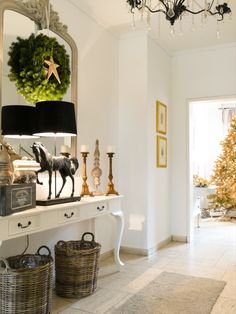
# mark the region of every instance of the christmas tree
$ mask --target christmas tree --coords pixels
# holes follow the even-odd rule
[[[208,197],[210,201],[210,208],[223,208],[227,209],[236,210],[236,115],[232,119],[228,134],[224,141],[221,142],[222,148],[222,154],[218,158],[215,163],[212,177],[211,178],[211,183],[216,185],[216,193],[212,194]]]

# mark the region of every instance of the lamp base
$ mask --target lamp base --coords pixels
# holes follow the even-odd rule
[[[71,197],[66,197],[58,198],[43,200],[36,200],[36,205],[43,206],[47,206],[59,204],[67,203],[71,202],[80,201],[81,197],[79,196],[75,196]]]

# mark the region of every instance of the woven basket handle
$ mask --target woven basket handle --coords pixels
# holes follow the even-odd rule
[[[62,246],[66,245],[66,242],[62,240],[58,241],[56,245],[58,246]]]
[[[2,258],[0,258],[0,262],[3,262],[5,266],[4,273],[9,271],[10,269],[11,271],[11,268],[7,260],[8,259]]]
[[[86,232],[82,235],[81,242],[84,242],[85,241],[84,237],[87,235],[91,235],[92,238],[91,241],[92,242],[96,241],[94,239],[94,234],[90,232]]]
[[[40,252],[42,249],[46,249],[48,253],[48,256],[51,257],[51,251],[47,246],[43,245],[44,246],[40,246],[37,251],[36,254],[40,255],[41,257],[42,253],[41,255]]]

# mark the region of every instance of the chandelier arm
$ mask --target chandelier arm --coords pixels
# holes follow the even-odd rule
[[[199,14],[205,11],[205,9],[200,10],[195,12],[186,8],[185,7],[185,11],[186,11],[192,14]]]
[[[214,13],[210,11],[208,11],[212,16],[217,15],[218,15],[222,18],[216,20],[218,21],[222,21],[224,18],[224,14],[222,14],[219,12],[214,12]]]
[[[222,21],[224,18],[223,14],[222,14],[218,12],[214,12],[214,13],[209,10],[207,10],[208,13],[213,16],[216,15],[220,15],[221,18],[217,21]],[[185,11],[190,12],[188,13],[194,14],[196,15],[201,13],[205,11],[204,9],[200,10],[196,12],[190,10],[186,8]]]
[[[164,6],[166,10],[168,10],[168,6],[167,5],[163,0],[159,0],[159,2],[161,2],[163,6]],[[146,0],[145,3],[145,7],[149,9],[150,12],[154,13],[155,13],[155,11],[153,12],[151,10],[146,4]],[[164,14],[164,11],[160,11],[163,12]]]
[[[156,13],[161,12],[165,14],[167,13],[162,9],[154,10],[153,10],[147,6],[144,7],[147,9],[152,13]]]

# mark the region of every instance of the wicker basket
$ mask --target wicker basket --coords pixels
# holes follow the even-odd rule
[[[0,314],[48,314],[51,310],[52,289],[53,261],[49,248],[41,245],[36,254],[28,254],[15,256],[4,259],[0,259],[1,263],[0,274]],[[41,249],[45,249],[48,251],[48,255],[44,255],[40,254]]]
[[[97,278],[99,266],[98,261],[100,255],[100,251],[101,245],[94,241],[94,234],[87,232],[83,234],[83,235],[80,241],[59,241],[55,246],[55,260],[56,282],[56,291],[57,295],[64,297],[71,298],[79,298],[87,296],[91,294],[96,290],[97,284]],[[85,241],[84,237],[89,234],[92,238],[91,241]]]

